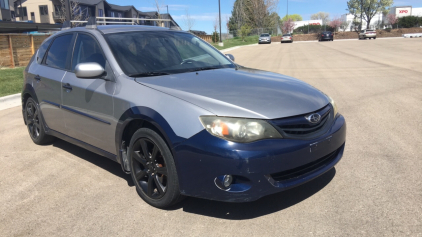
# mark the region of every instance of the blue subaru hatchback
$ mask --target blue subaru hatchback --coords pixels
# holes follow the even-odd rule
[[[23,117],[30,136],[36,144],[52,143],[56,137],[75,144],[120,163],[123,171],[131,175],[137,191],[143,200],[156,207],[165,208],[188,196],[231,202],[247,202],[300,185],[330,170],[342,157],[345,145],[346,129],[345,119],[338,112],[335,102],[322,92],[299,80],[279,74],[247,68],[235,64],[233,55],[224,55],[204,41],[189,33],[156,27],[136,26],[90,26],[63,30],[44,41],[26,69],[22,98]]]

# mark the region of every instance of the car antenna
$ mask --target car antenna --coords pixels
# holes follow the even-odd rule
[[[87,22],[86,27],[88,29],[97,29],[97,26],[96,17],[89,17]]]
[[[66,30],[71,28],[71,22],[70,21],[67,21],[63,22],[61,29],[62,30]]]

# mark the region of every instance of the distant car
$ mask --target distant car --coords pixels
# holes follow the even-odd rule
[[[369,39],[367,38],[372,39],[370,38],[376,39],[376,31],[374,30],[362,30],[359,34],[359,39]]]
[[[333,33],[329,31],[325,31],[319,34],[318,35],[318,41],[323,41],[327,40],[329,41],[333,41]]]
[[[282,38],[281,39],[281,43],[286,42],[288,42],[293,43],[293,39],[292,34],[288,33],[290,34],[283,34]]]
[[[261,34],[259,38],[259,42],[258,42],[259,44],[266,43],[271,44],[271,35],[267,33],[263,33],[265,34]]]

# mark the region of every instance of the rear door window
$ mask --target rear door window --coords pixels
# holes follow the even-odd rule
[[[48,51],[45,62],[46,65],[60,69],[66,69],[66,65],[68,56],[69,48],[71,44],[72,40],[73,34],[65,34],[67,35],[60,36],[54,39],[53,43]]]

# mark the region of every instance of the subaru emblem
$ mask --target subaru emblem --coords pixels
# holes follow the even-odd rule
[[[305,119],[311,123],[318,123],[320,121],[321,117],[322,116],[317,113],[312,113],[314,114],[311,114],[307,116],[305,116]]]

